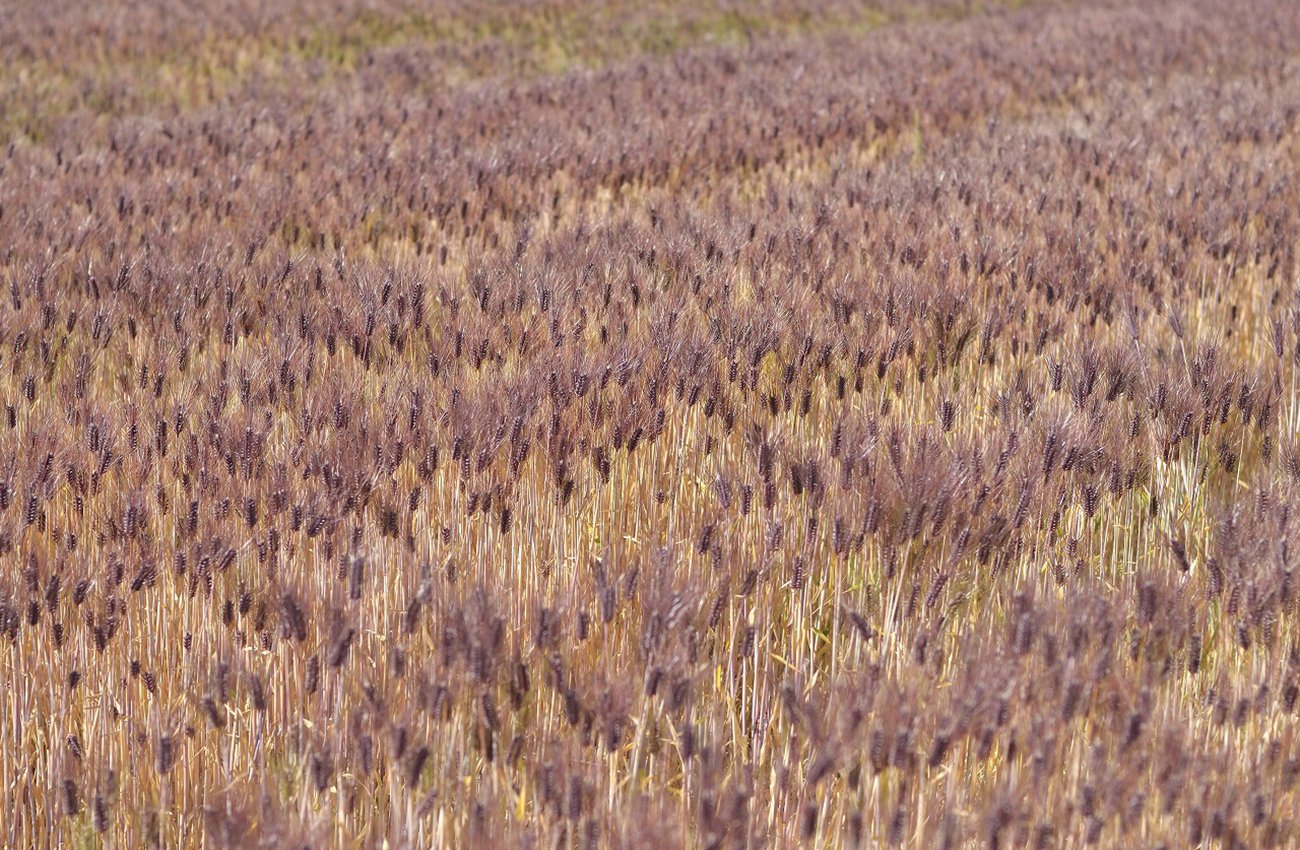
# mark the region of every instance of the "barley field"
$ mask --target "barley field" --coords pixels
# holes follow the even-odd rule
[[[0,18],[0,848],[712,850],[774,848],[1292,848],[1300,846],[1300,494],[1300,16],[1291,0],[876,0],[600,0],[95,0],[12,0]]]

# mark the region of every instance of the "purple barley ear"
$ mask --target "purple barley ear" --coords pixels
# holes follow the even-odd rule
[[[804,808],[801,821],[801,832],[802,840],[807,841],[812,841],[817,834],[819,810],[817,804],[809,802]]]
[[[408,769],[406,778],[409,785],[414,786],[418,785],[426,763],[430,753],[430,749],[426,746],[422,746],[413,754],[408,765]]]
[[[102,835],[107,831],[110,824],[108,804],[103,796],[97,793],[93,799],[92,808],[92,816],[93,826],[96,832]]]
[[[254,710],[259,713],[264,713],[267,707],[265,691],[261,679],[255,674],[250,674],[249,679],[249,684],[250,696]]]
[[[75,817],[81,812],[81,803],[79,790],[75,780],[69,778],[65,778],[62,784],[62,797],[63,809],[65,816],[70,818]]]
[[[1176,564],[1181,572],[1188,573],[1191,565],[1186,550],[1185,543],[1180,539],[1166,536],[1167,540],[1175,559]],[[1155,498],[1153,495],[1153,504],[1156,504]],[[1157,508],[1153,508],[1154,513]]]
[[[160,774],[165,774],[169,773],[175,761],[175,742],[171,735],[161,735],[158,741],[156,759],[157,769]]]
[[[318,793],[323,793],[329,788],[333,773],[333,761],[327,749],[323,751],[313,754],[310,764],[310,770],[314,786]]]
[[[945,433],[951,431],[954,425],[956,410],[954,403],[950,400],[944,400],[941,405],[940,410],[940,420],[942,429]]]
[[[313,694],[319,689],[321,667],[320,669],[320,657],[314,654],[308,658],[304,679],[304,688],[307,694]]]
[[[347,661],[356,633],[355,628],[349,627],[340,634],[331,652],[330,661],[330,666],[336,669],[340,667]]]

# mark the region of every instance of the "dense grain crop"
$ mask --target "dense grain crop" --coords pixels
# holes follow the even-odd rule
[[[543,0],[424,5],[404,0],[22,2],[0,19],[0,847],[219,848],[1297,847],[1300,837],[1300,426],[1300,17],[1286,0],[1125,3],[766,0],[757,4]]]

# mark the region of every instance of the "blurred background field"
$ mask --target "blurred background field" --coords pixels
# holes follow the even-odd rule
[[[1300,312],[1296,284],[1300,16],[1282,0],[1155,2],[506,2],[50,2],[0,12],[0,845],[16,847],[318,848],[1291,847],[1298,841],[1296,506],[1300,485]]]

